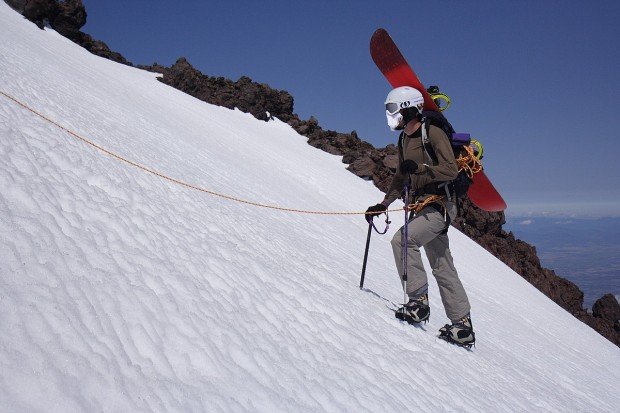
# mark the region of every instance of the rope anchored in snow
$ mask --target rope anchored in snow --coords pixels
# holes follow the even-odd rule
[[[150,168],[137,163],[107,149],[97,144],[53,120],[12,96],[0,90],[0,94],[27,110],[62,130],[71,136],[96,149],[120,161],[163,179],[187,188],[232,201],[258,207],[287,212],[308,214],[321,215],[364,215],[368,212],[348,211],[320,211],[289,208],[255,202],[216,192],[169,176]],[[390,210],[388,212],[400,211],[403,208]]]

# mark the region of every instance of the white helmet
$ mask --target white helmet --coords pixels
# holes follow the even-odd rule
[[[422,93],[413,87],[403,86],[394,89],[388,94],[385,102],[386,108],[386,114],[392,116],[399,112],[400,110],[410,108],[416,108],[420,112],[423,110],[424,100]]]
[[[409,121],[422,112],[424,101],[423,95],[415,88],[407,86],[403,86],[394,89],[388,94],[385,102],[387,123],[392,131],[402,130]],[[404,109],[414,109],[412,110],[406,110]]]

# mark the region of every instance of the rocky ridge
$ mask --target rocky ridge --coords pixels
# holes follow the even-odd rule
[[[124,64],[130,64],[120,53],[111,51],[109,47],[103,42],[95,39],[80,30],[82,26],[86,23],[87,15],[86,10],[81,0],[66,0],[62,1],[54,0],[5,0],[6,3],[29,20],[36,24],[39,28],[43,29],[45,25],[48,25],[62,35],[83,47],[94,54]]]
[[[274,117],[286,122],[300,134],[307,137],[310,145],[329,153],[343,157],[342,162],[348,165],[347,169],[361,178],[372,181],[382,191],[386,191],[398,162],[396,146],[390,144],[384,148],[377,148],[359,138],[356,132],[344,133],[323,129],[314,117],[303,121],[293,110],[294,99],[288,92],[273,89],[266,84],[256,83],[246,76],[234,81],[220,77],[211,77],[203,74],[192,66],[185,58],[181,58],[169,68],[158,64],[137,67],[163,74],[160,81],[206,102],[250,113],[258,119],[266,121]],[[503,212],[493,213],[482,211],[465,198],[459,206],[459,214],[453,225],[481,245],[559,305],[620,347],[620,306],[613,294],[607,294],[595,302],[592,314],[583,308],[583,292],[573,283],[556,275],[554,271],[542,267],[534,247],[515,238],[513,234],[502,229],[505,219]],[[111,50],[106,44],[93,38],[79,29],[86,23],[87,14],[81,0],[4,0],[12,7],[41,28],[48,25],[63,35],[96,55],[124,64],[134,66],[120,54]]]

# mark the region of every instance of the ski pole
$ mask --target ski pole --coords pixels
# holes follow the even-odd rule
[[[408,303],[408,297],[406,289],[408,275],[407,270],[408,231],[408,214],[409,186],[409,182],[405,184],[404,193],[404,200],[405,221],[403,229],[403,240],[401,244],[403,248],[402,254],[403,270],[403,278],[404,304]]]
[[[366,268],[367,261],[369,249],[369,245],[372,231],[372,221],[370,221],[369,224],[367,237],[365,251],[361,276],[360,285],[360,290],[361,288],[362,290],[364,281]]]

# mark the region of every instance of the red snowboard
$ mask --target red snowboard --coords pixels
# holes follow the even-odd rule
[[[425,110],[430,110],[439,111],[439,109],[427,91],[409,65],[385,29],[377,29],[372,37],[370,44],[370,50],[372,58],[379,69],[394,88],[402,86],[410,86],[415,88],[423,94],[424,98],[424,106]],[[473,182],[468,191],[468,196],[473,203],[480,208],[486,211],[502,211],[506,209],[507,205],[483,171],[474,174]]]

